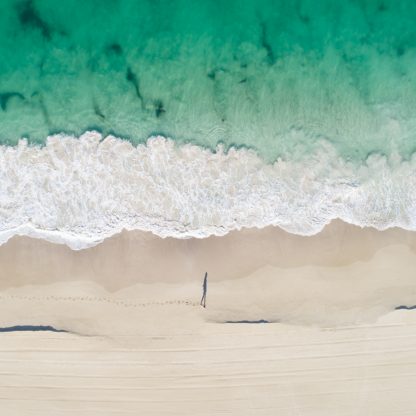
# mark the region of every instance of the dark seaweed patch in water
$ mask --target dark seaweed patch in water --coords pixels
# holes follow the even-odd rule
[[[207,77],[210,79],[214,81],[216,77],[216,71],[214,70],[212,70],[208,72]]]
[[[158,118],[166,112],[165,107],[164,109],[163,102],[160,100],[156,100],[154,104],[155,108],[155,114],[157,118]]]
[[[405,48],[402,46],[398,46],[396,49],[396,53],[398,57],[399,57],[403,56],[405,52]]]
[[[139,81],[135,73],[134,74],[129,66],[127,69],[126,78],[126,80],[132,84],[134,86],[135,92],[137,96],[141,102],[142,109],[144,109],[144,102],[143,97],[140,91]]]
[[[120,44],[116,43],[112,43],[107,47],[107,51],[114,54],[118,55],[122,55],[123,51],[123,50]]]
[[[223,73],[227,72],[225,68],[219,67],[220,68],[215,68],[210,71],[207,73],[207,77],[214,81],[217,79],[217,75]]]
[[[100,118],[104,120],[106,118],[104,114],[102,112],[100,108],[96,102],[94,101],[93,100],[93,105],[94,113]]]
[[[7,111],[7,107],[8,103],[11,98],[16,97],[22,100],[26,99],[25,98],[21,93],[17,92],[7,92],[3,93],[0,93],[0,106],[3,111]]]
[[[308,25],[309,24],[311,20],[309,16],[305,15],[301,14],[303,13],[298,13],[299,18],[302,23],[306,25]]]
[[[387,10],[387,6],[382,2],[378,5],[378,11],[381,12],[385,12]]]
[[[274,64],[275,60],[275,56],[272,48],[269,42],[268,41],[266,24],[263,22],[260,23],[261,29],[261,38],[260,40],[262,48],[266,49],[268,63],[271,65]]]
[[[36,10],[33,4],[33,0],[27,0],[22,3],[18,4],[18,11],[17,9],[19,20],[22,26],[27,27],[36,28],[34,29],[39,29],[44,37],[49,40],[51,37],[51,30],[49,26],[40,16]]]
[[[301,16],[301,21],[305,24],[309,24],[311,20],[309,16]]]

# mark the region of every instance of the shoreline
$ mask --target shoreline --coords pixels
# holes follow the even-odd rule
[[[258,230],[251,229],[231,232],[225,236],[182,240],[157,237],[150,233],[135,231],[125,231],[92,248],[76,251],[65,246],[27,237],[14,237],[0,248],[0,295],[5,303],[21,300],[25,303],[33,296],[37,316],[42,318],[34,324],[51,325],[48,320],[52,313],[59,322],[74,322],[67,309],[65,297],[72,297],[74,311],[79,305],[78,319],[84,329],[90,309],[96,311],[90,316],[112,314],[106,305],[90,299],[102,299],[117,306],[121,302],[136,308],[133,316],[128,306],[122,314],[128,327],[132,325],[134,315],[139,319],[141,312],[137,305],[151,304],[155,307],[162,304],[199,305],[203,277],[206,271],[209,277],[207,310],[198,310],[194,318],[208,322],[245,321],[262,321],[282,322],[304,325],[335,327],[360,322],[373,322],[396,307],[416,305],[416,283],[413,276],[416,265],[416,233],[399,229],[380,231],[368,228],[363,229],[337,221],[329,225],[320,234],[309,237],[296,236],[274,227]],[[33,308],[27,306],[21,308],[19,324],[29,325]],[[13,325],[14,307],[5,307]],[[3,316],[3,326],[9,325]]]
[[[259,228],[277,226],[291,233],[304,236],[317,234],[334,218],[362,226],[372,226],[381,230],[395,226],[410,230],[416,229],[414,217],[415,205],[413,196],[416,158],[406,161],[391,155],[371,154],[365,162],[359,166],[343,158],[330,143],[320,142],[316,151],[267,164],[253,150],[235,149],[225,152],[221,145],[215,153],[195,145],[177,146],[174,141],[158,136],[149,139],[146,143],[135,147],[130,142],[110,136],[103,138],[98,132],[88,132],[77,138],[60,135],[50,137],[45,148],[33,148],[22,142],[15,148],[0,146],[0,157],[2,161],[0,194],[3,198],[0,214],[0,242],[7,240],[13,234],[25,234],[65,243],[73,249],[81,249],[95,244],[123,229],[149,231],[161,237],[190,238],[207,238],[212,235],[224,235],[234,229]],[[37,178],[28,185],[28,178]]]
[[[179,267],[178,272],[182,275],[187,274],[189,279],[193,279],[186,264],[190,259],[194,267],[203,270],[210,268],[216,276],[214,280],[226,280],[243,277],[267,264],[284,268],[301,267],[307,265],[330,267],[343,266],[359,261],[368,261],[383,247],[401,244],[408,246],[416,253],[416,232],[395,228],[381,231],[368,227],[362,228],[335,219],[319,233],[309,236],[296,235],[274,226],[269,226],[261,229],[253,228],[232,231],[223,236],[212,236],[201,239],[197,238],[180,239],[172,237],[160,237],[150,232],[137,230],[129,231],[125,230],[105,239],[97,245],[80,250],[74,250],[62,243],[55,243],[36,237],[15,235],[0,247],[0,261],[5,266],[0,272],[0,289],[5,288],[4,283],[7,278],[7,265],[14,275],[17,286],[27,284],[27,268],[42,279],[36,283],[54,283],[50,278],[54,273],[58,281],[71,280],[74,276],[69,277],[64,271],[71,269],[82,280],[97,280],[110,291],[115,291],[124,287],[124,283],[112,285],[106,278],[113,274],[118,265],[128,276],[127,284],[133,282],[136,276],[140,282],[170,281],[162,277],[166,271],[171,271],[173,263]],[[210,256],[228,260],[230,267],[210,264]],[[146,259],[151,263],[162,257],[168,264],[154,263],[153,271]],[[148,277],[134,271],[144,265]],[[45,259],[49,267],[48,274],[44,274]],[[99,264],[101,260],[105,260],[105,264]],[[87,266],[93,264],[93,270]]]

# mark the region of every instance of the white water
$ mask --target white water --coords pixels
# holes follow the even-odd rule
[[[231,230],[246,227],[278,226],[292,233],[307,235],[318,233],[331,219],[339,218],[350,223],[382,229],[394,226],[416,230],[416,156],[409,161],[373,155],[358,169],[352,164],[342,159],[328,143],[322,141],[319,152],[304,157],[301,161],[277,161],[272,165],[264,163],[253,151],[232,149],[226,154],[220,146],[215,153],[193,145],[176,146],[173,141],[162,137],[151,137],[145,145],[134,146],[128,142],[111,136],[104,139],[97,132],[87,132],[79,138],[61,135],[49,137],[44,147],[31,147],[22,139],[17,147],[0,146],[0,243],[5,243],[12,235],[28,235],[66,244],[74,249],[82,249],[96,244],[123,229],[141,229],[165,237],[183,238],[225,234]]]

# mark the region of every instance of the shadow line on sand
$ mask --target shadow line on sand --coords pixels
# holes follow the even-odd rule
[[[408,306],[404,305],[400,305],[400,306],[395,307],[395,310],[412,310],[416,309],[416,305]]]
[[[7,332],[38,332],[42,331],[57,332],[68,333],[68,331],[64,330],[57,329],[51,326],[35,325],[15,325],[17,326],[4,327],[0,327],[0,333]]]
[[[260,319],[262,320],[249,320],[231,321],[226,321],[223,323],[228,324],[264,324],[273,323],[273,322],[266,320]]]

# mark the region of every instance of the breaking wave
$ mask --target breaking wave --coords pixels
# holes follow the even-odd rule
[[[29,146],[23,138],[17,146],[0,146],[0,243],[5,243],[12,235],[28,235],[66,244],[75,250],[92,246],[123,229],[149,231],[162,237],[188,238],[192,237],[203,238],[212,235],[223,235],[232,230],[248,227],[278,226],[291,233],[310,235],[320,232],[325,225],[337,218],[353,224],[381,229],[396,226],[412,230],[416,230],[416,155],[409,160],[373,154],[360,166],[342,159],[328,142],[322,141],[317,152],[296,160],[278,159],[274,164],[267,164],[252,150],[217,147],[215,152],[193,145],[176,145],[172,140],[159,136],[149,138],[146,144],[135,146],[129,142],[112,136],[102,137],[98,132],[87,132],[78,138],[64,135],[49,136],[44,147]]]

